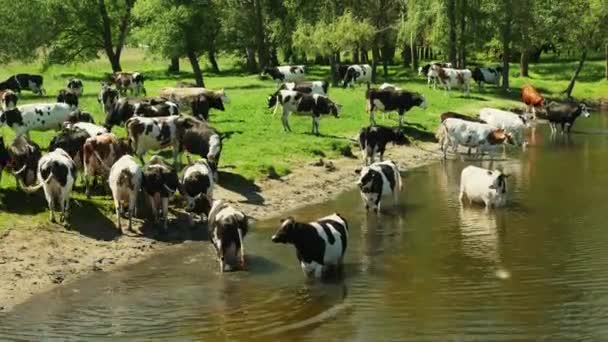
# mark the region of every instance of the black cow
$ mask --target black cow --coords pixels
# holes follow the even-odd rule
[[[296,221],[292,216],[282,220],[279,230],[272,237],[272,242],[276,243],[293,244],[297,252],[296,254],[305,275],[320,278],[323,276],[328,275],[333,271],[340,271],[342,267],[344,255],[348,244],[348,223],[343,217],[336,213],[330,215],[309,223],[303,223]]]
[[[66,122],[73,123],[83,122],[90,123],[94,124],[95,122],[91,113],[86,111],[83,111],[79,109],[78,109],[69,114],[69,115],[66,121]]]
[[[15,176],[18,185],[21,183],[26,186],[31,186],[36,182],[38,162],[42,156],[40,147],[34,142],[21,135],[16,138],[8,148],[11,162],[10,161],[10,166]]]
[[[15,92],[19,93],[23,90],[29,90],[33,92],[38,95],[42,96],[46,94],[46,92],[43,86],[43,76],[39,75],[22,73],[11,76],[3,82],[0,82],[0,90],[4,90],[9,89]]]
[[[79,100],[77,95],[65,89],[61,89],[63,90],[60,90],[58,95],[56,101],[60,103],[65,103],[69,105],[73,108],[77,108],[79,105]]]
[[[305,94],[295,91],[285,90],[281,90],[278,95],[278,101],[281,105],[283,109],[282,121],[283,127],[286,132],[291,132],[288,121],[288,117],[291,112],[304,113],[310,113],[313,119],[312,130],[313,134],[319,135],[319,126],[320,116],[323,114],[331,114],[335,117],[338,117],[341,108],[327,97],[315,94]]]
[[[65,128],[55,136],[54,136],[49,145],[48,150],[53,151],[58,148],[60,148],[67,152],[73,160],[78,170],[83,170],[83,145],[90,136],[85,130],[75,127],[71,127],[69,128]]]
[[[397,111],[399,115],[399,127],[403,126],[403,116],[405,112],[409,111],[412,107],[417,106],[426,109],[426,101],[424,96],[418,93],[399,89],[386,88],[384,89],[368,89],[366,92],[367,105],[370,115],[370,122],[373,126],[376,122],[375,121],[374,114],[376,109],[386,112],[391,111]]]
[[[214,185],[213,170],[206,160],[202,159],[189,164],[184,170],[183,175],[180,181],[180,192],[187,202],[186,210],[190,215],[190,221],[192,224],[192,214],[200,215],[209,213],[213,202],[213,191]]]
[[[77,78],[72,78],[70,79],[69,79],[67,84],[66,86],[66,90],[71,93],[77,96],[78,97],[82,96],[83,92],[83,81]]]
[[[336,66],[336,70],[338,77],[339,80],[343,80],[345,78],[347,71],[351,65],[349,64],[337,64]]]
[[[225,110],[224,104],[225,100],[225,95],[222,93],[211,92],[207,92],[207,93],[200,95],[194,99],[191,103],[192,115],[197,118],[207,121],[209,120],[209,110],[212,108],[217,109],[221,111]]]
[[[16,93],[9,89],[7,89],[3,91],[0,91],[0,99],[2,103],[2,106],[4,110],[10,110],[15,109],[18,101],[18,97]]]
[[[556,134],[558,123],[561,127],[562,133],[565,133],[565,126],[567,126],[567,133],[570,133],[572,127],[577,118],[582,115],[586,118],[590,116],[587,106],[583,103],[566,102],[566,103],[552,102],[545,106],[547,120],[549,121],[552,134]]]
[[[216,180],[218,179],[218,172],[217,174],[222,148],[222,136],[216,129],[205,124],[198,124],[187,130],[186,129],[180,141],[179,152],[187,151],[190,154],[198,155],[202,158],[206,158],[210,165],[213,171],[213,175]]]
[[[453,118],[460,119],[465,121],[483,123],[487,123],[487,122],[479,118],[473,117],[467,115],[454,112],[445,112],[441,114],[440,118],[441,122],[443,122],[448,118]]]
[[[376,154],[379,154],[380,161],[382,162],[386,146],[390,141],[397,145],[404,145],[409,143],[409,141],[400,127],[391,128],[383,126],[372,126],[361,128],[359,136],[359,141],[365,163],[367,165],[374,162],[374,158]]]
[[[125,122],[133,116],[135,112],[136,102],[125,97],[118,99],[114,105],[110,113],[106,117],[104,127],[111,131],[112,127],[116,125],[117,126],[123,125]]]
[[[163,222],[164,231],[167,229],[168,214],[168,206],[169,198],[173,196],[178,189],[179,185],[178,176],[175,170],[169,166],[158,156],[153,156],[143,170],[143,176],[142,187],[147,197],[155,219],[158,223],[159,212]]]

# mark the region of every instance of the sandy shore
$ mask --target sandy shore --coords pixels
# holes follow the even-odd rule
[[[184,241],[205,239],[205,227],[197,226],[193,228],[187,226],[185,216],[176,211],[168,236],[160,236],[153,230],[146,230],[144,237],[123,235],[108,241],[97,239],[53,225],[36,227],[32,229],[9,229],[0,236],[0,312],[5,312],[34,295],[76,280],[92,272],[111,271],[119,267],[138,262],[154,254],[173,248],[178,248]],[[270,179],[252,183],[232,174],[220,175],[222,186],[214,193],[215,197],[227,200],[258,220],[278,216],[283,212],[303,205],[324,201],[354,187],[357,176],[354,170],[361,167],[361,160],[353,158],[342,158],[331,160],[322,160],[294,168],[292,173],[280,179]],[[402,170],[418,167],[438,160],[437,145],[432,143],[422,143],[411,147],[389,148],[385,157],[397,162]]]

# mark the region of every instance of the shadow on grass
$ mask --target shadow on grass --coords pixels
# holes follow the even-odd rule
[[[428,131],[424,126],[416,124],[407,124],[406,122],[406,126],[402,127],[402,130],[407,137],[416,140],[426,142],[435,142],[437,141],[434,134]]]
[[[240,194],[246,198],[245,203],[253,204],[258,205],[262,205],[265,203],[265,199],[260,194],[261,189],[255,183],[255,182],[245,178],[239,174],[222,171],[219,171],[219,184],[227,190]]]
[[[10,188],[6,188],[4,189],[0,189],[0,210],[5,212],[22,215],[35,215],[47,210],[48,206],[43,194],[28,194],[20,189]]]

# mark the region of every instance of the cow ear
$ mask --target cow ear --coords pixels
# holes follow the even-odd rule
[[[489,186],[489,189],[496,189],[496,186],[492,184],[492,185]]]
[[[488,175],[492,175],[492,171],[488,170],[487,173]]]

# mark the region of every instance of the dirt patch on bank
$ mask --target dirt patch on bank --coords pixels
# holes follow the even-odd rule
[[[34,295],[75,280],[91,272],[111,271],[122,266],[135,263],[156,253],[172,248],[179,248],[185,240],[207,240],[204,226],[190,227],[182,213],[173,211],[174,219],[168,233],[164,234],[153,227],[140,226],[145,236],[107,235],[116,228],[107,218],[103,223],[86,222],[86,214],[78,226],[83,228],[70,230],[54,225],[36,227],[27,229],[11,228],[0,234],[0,312],[5,312]],[[361,160],[353,158],[342,158],[333,160],[320,160],[294,168],[292,173],[280,179],[268,179],[253,183],[236,174],[220,172],[220,185],[214,195],[233,204],[258,220],[277,216],[287,210],[310,204],[324,201],[346,190],[353,188],[357,177],[355,170],[361,167]],[[412,147],[389,148],[385,158],[395,160],[403,170],[424,165],[438,159],[437,144],[423,143]],[[80,210],[76,205],[74,211]],[[107,232],[99,235],[99,231]]]

